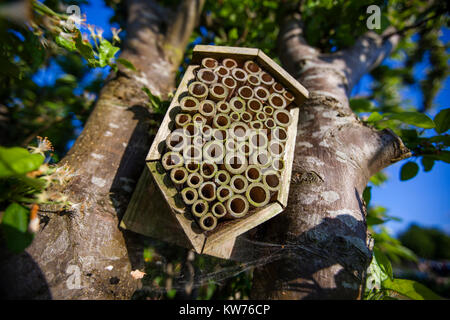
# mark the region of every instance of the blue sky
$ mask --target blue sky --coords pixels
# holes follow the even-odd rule
[[[440,228],[450,234],[450,165],[438,161],[430,172],[425,172],[421,169],[416,177],[407,181],[399,181],[400,167],[406,162],[402,161],[389,167],[385,171],[390,178],[383,186],[372,188],[372,204],[382,205],[388,209],[388,214],[401,218],[401,222],[388,222],[387,226],[391,231],[395,235],[404,230],[412,223],[417,223],[423,226],[431,226]],[[103,1],[99,0],[91,0],[89,5],[81,7],[82,14],[86,14],[87,23],[95,25],[104,29],[104,36],[111,37],[109,20],[113,13],[111,9],[104,6]],[[440,109],[449,107],[450,95],[450,80],[448,77],[434,102],[436,107],[427,114],[433,117]],[[37,82],[45,83],[53,82],[58,73],[55,67],[51,67],[34,78]],[[404,97],[412,100],[414,105],[420,105],[422,98],[420,91],[416,88],[412,87],[401,92]],[[370,91],[371,78],[366,75],[356,87],[355,94],[360,94]],[[419,79],[424,76],[428,65],[425,60],[414,71],[415,77]],[[444,29],[442,37],[444,41],[448,42],[450,35],[449,29]],[[394,62],[390,60],[383,62],[389,64]],[[105,72],[106,70],[98,70],[94,72]],[[408,159],[407,161],[416,160]]]

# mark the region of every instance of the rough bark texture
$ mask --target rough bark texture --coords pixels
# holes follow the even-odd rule
[[[103,299],[128,299],[136,288],[138,282],[131,277],[135,246],[132,235],[123,234],[117,226],[144,166],[146,155],[150,146],[149,123],[152,117],[146,104],[148,99],[141,89],[144,85],[155,95],[165,96],[173,89],[176,70],[180,62],[180,54],[184,49],[203,5],[203,1],[190,0],[182,2],[180,9],[175,14],[152,1],[128,0],[127,38],[121,56],[132,62],[139,72],[122,70],[111,77],[101,92],[95,107],[82,133],[64,160],[74,170],[76,175],[64,191],[72,202],[81,203],[81,209],[69,214],[59,215],[52,213],[44,216],[45,224],[25,253],[11,256],[2,250],[0,268],[2,296],[8,298]],[[174,24],[183,23],[188,27],[182,29],[166,28],[169,21]],[[81,287],[73,289],[79,274]]]
[[[371,243],[365,223],[365,205],[361,196],[370,176],[392,163],[409,155],[408,151],[401,141],[393,132],[386,130],[380,132],[364,125],[350,109],[348,99],[352,87],[362,75],[378,64],[390,51],[398,40],[392,37],[384,43],[376,33],[369,33],[358,40],[353,48],[330,55],[323,55],[307,45],[302,37],[300,16],[296,15],[288,20],[280,36],[280,46],[281,58],[288,71],[310,91],[310,98],[301,109],[296,142],[296,147],[288,207],[284,213],[271,220],[259,229],[258,240],[267,243],[278,244],[282,249],[277,248],[277,260],[256,270],[254,276],[253,298],[272,299],[352,299],[361,298],[366,269],[371,259]]]

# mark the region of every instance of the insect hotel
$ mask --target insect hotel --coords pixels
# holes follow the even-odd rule
[[[122,228],[190,248],[201,254],[207,254],[223,258],[230,258],[237,237],[282,212],[287,204],[296,137],[299,108],[309,92],[284,70],[259,49],[196,45],[194,49],[192,63],[187,69],[155,137],[146,159],[147,164],[121,223]]]

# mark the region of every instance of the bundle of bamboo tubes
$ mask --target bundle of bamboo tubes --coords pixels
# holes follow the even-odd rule
[[[166,151],[161,160],[163,166],[184,202],[203,230],[212,231],[222,220],[242,218],[251,210],[263,207],[276,200],[281,184],[280,176],[284,168],[284,155],[287,138],[287,129],[293,120],[289,111],[295,97],[256,63],[251,60],[240,63],[228,57],[220,61],[209,57],[203,59],[194,79],[188,86],[188,92],[180,101],[180,112],[174,118],[175,128],[166,138]]]

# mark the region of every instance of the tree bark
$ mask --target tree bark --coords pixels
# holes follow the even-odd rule
[[[80,208],[68,214],[45,213],[40,221],[45,221],[30,247],[21,255],[11,255],[2,250],[2,263],[0,267],[2,296],[9,298],[103,299],[129,299],[139,283],[129,274],[132,270],[132,262],[136,257],[133,236],[122,233],[118,227],[119,220],[123,214],[135,185],[142,171],[150,144],[149,123],[153,116],[147,105],[148,99],[142,89],[145,85],[155,95],[165,96],[173,90],[176,71],[181,61],[183,51],[203,6],[204,0],[184,0],[176,13],[163,8],[153,1],[129,0],[125,3],[127,7],[127,36],[121,56],[134,64],[139,72],[134,72],[121,68],[119,72],[111,75],[102,91],[81,135],[62,162],[68,164],[76,174],[62,191],[69,196],[69,201],[82,204]],[[183,24],[184,28],[168,28],[169,21],[175,25]]]
[[[398,37],[390,38],[386,41],[371,31],[359,39],[352,48],[333,54],[320,54],[315,48],[309,47],[303,38],[300,14],[295,14],[286,23],[280,35],[280,49],[282,62],[290,73],[310,91],[310,98],[300,109],[300,113],[289,201],[286,211],[259,228],[257,239],[260,243],[271,243],[270,250],[266,250],[265,256],[277,255],[274,261],[256,269],[254,275],[252,297],[262,299],[351,299],[362,298],[365,273],[372,256],[372,241],[367,232],[365,220],[366,213],[362,193],[371,176],[391,163],[409,156],[409,152],[398,137],[390,130],[377,131],[361,122],[349,108],[349,96],[352,88],[362,76],[376,66],[387,56],[398,41]]]

